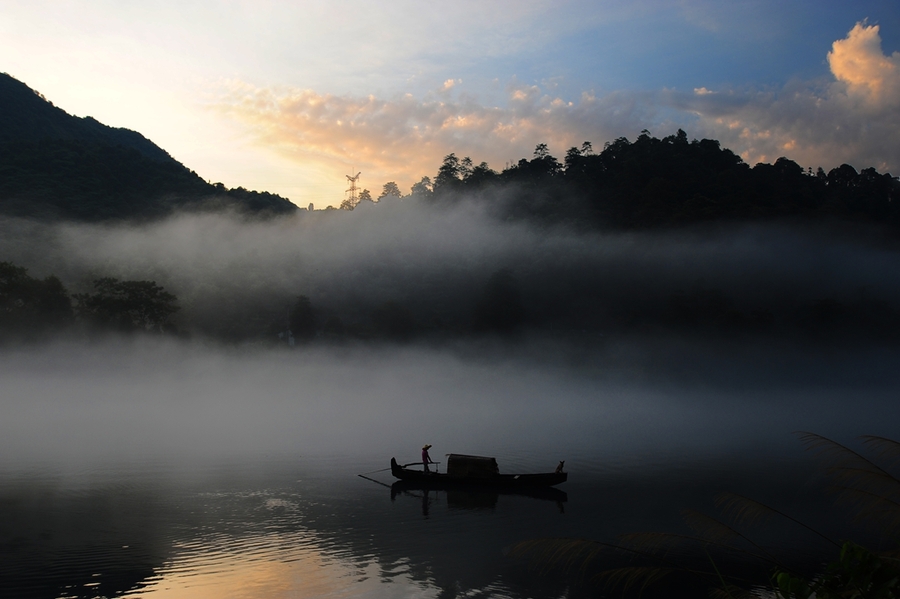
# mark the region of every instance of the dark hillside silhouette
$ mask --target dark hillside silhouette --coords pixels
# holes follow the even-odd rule
[[[815,173],[782,156],[773,164],[760,163],[752,168],[738,156],[712,139],[688,141],[687,134],[680,129],[676,134],[658,140],[645,131],[633,142],[623,137],[610,142],[597,154],[589,142],[568,150],[563,164],[550,154],[545,143],[537,145],[532,160],[522,159],[498,174],[483,163],[473,168],[471,159],[449,154],[439,168],[431,198],[435,201],[453,201],[466,194],[496,203],[495,208],[501,218],[525,218],[550,222],[567,221],[585,226],[615,229],[645,229],[673,227],[711,221],[754,221],[780,219],[832,219],[900,225],[900,185],[895,177],[867,168],[858,173],[854,167],[845,164],[826,173],[820,169]],[[502,203],[496,200],[498,188],[506,188]]]
[[[782,156],[772,164],[749,165],[714,139],[690,140],[683,130],[658,140],[645,130],[633,142],[623,137],[606,143],[598,153],[589,142],[569,149],[561,163],[544,143],[537,146],[531,159],[521,159],[499,173],[483,162],[476,165],[471,158],[447,154],[433,180],[425,177],[413,187],[411,197],[432,202],[454,202],[463,197],[478,197],[503,219],[525,219],[547,223],[568,222],[583,228],[622,229],[668,228],[713,221],[742,221],[827,219],[900,226],[900,184],[889,174],[843,164],[827,173],[820,168],[815,173]],[[233,209],[250,214],[277,214],[293,212],[297,206],[276,195],[208,183],[137,132],[108,127],[89,117],[77,118],[56,107],[37,92],[8,75],[0,73],[0,213],[46,219],[102,220],[159,218],[178,210],[210,210]],[[395,183],[381,195],[401,195]]]
[[[90,117],[77,118],[54,106],[37,92],[6,74],[0,73],[0,213],[44,219],[70,219],[88,221],[162,217],[177,209],[234,209],[251,214],[275,214],[291,212],[297,208],[287,200],[274,194],[253,192],[240,188],[229,190],[220,184],[211,185],[140,134],[127,129],[108,127]]]
[[[47,139],[64,140],[75,140],[134,149],[146,157],[158,161],[167,161],[178,164],[170,155],[137,132],[122,128],[111,128],[90,117],[78,118],[70,115],[48,101],[40,94],[21,82],[4,73],[0,73],[0,99],[3,109],[0,113],[0,143],[15,142],[35,142]]]
[[[439,340],[466,336],[515,339],[537,332],[583,339],[633,335],[656,335],[796,339],[826,343],[900,343],[900,308],[894,288],[865,270],[893,257],[866,247],[877,262],[852,270],[831,252],[862,239],[896,243],[900,214],[900,184],[890,174],[844,164],[827,172],[803,167],[786,158],[752,166],[714,140],[690,140],[682,130],[658,140],[645,130],[633,142],[623,137],[607,143],[598,151],[587,141],[556,159],[545,143],[501,172],[452,152],[445,157],[434,178],[423,176],[404,199],[396,182],[385,183],[377,204],[366,189],[356,198],[372,204],[354,213],[336,210],[313,223],[334,232],[331,251],[297,245],[298,261],[264,256],[268,245],[260,242],[260,277],[214,264],[172,277],[148,267],[148,272],[187,298],[184,307],[155,280],[123,281],[102,274],[132,271],[100,262],[95,269],[69,270],[50,260],[62,278],[32,279],[24,268],[0,261],[0,339],[37,338],[76,323],[79,330],[177,332],[169,318],[177,313],[179,330],[236,342],[251,339],[300,343],[384,340],[400,344],[422,338]],[[297,208],[279,196],[206,182],[137,133],[70,116],[9,75],[0,77],[0,212],[37,219],[90,221],[151,219],[186,210],[236,210],[255,215],[282,214]],[[338,259],[321,273],[300,263],[342,251],[358,230],[377,242],[375,251]],[[446,216],[458,235],[442,249],[443,230],[435,247],[406,233],[443,229]],[[732,234],[742,235],[759,264],[728,248]],[[37,247],[22,253],[28,267],[49,275]],[[688,251],[684,263],[669,260],[661,246]],[[645,257],[621,238],[643,238],[650,251]],[[226,219],[229,248],[244,219]],[[805,251],[768,256],[781,243],[796,244]],[[177,272],[199,258],[184,257],[185,265],[175,258],[163,269]],[[215,226],[193,223],[211,240],[220,239]],[[479,203],[485,210],[445,209],[454,203]],[[280,280],[297,280],[298,292],[285,294]],[[0,260],[20,259],[12,242]],[[635,235],[595,235],[596,231],[640,231]],[[693,247],[696,236],[708,237],[710,246]],[[508,221],[526,221],[537,226],[505,226]],[[280,225],[266,231],[265,236],[283,235]],[[9,231],[15,233],[24,224],[9,220]],[[69,297],[62,282],[81,291]],[[791,266],[786,271],[776,267],[785,258]],[[722,262],[710,255],[727,249]],[[116,255],[108,264],[128,263]],[[189,282],[209,278],[210,286]],[[137,228],[141,235],[161,235]]]
[[[211,194],[208,184],[173,160],[158,161],[147,157],[135,149],[118,146],[103,145],[71,139],[45,139],[33,142],[17,141],[0,145],[0,208],[8,214],[49,218],[60,218],[91,221],[114,218],[161,216],[167,214],[174,205],[187,203],[186,198],[194,199]]]

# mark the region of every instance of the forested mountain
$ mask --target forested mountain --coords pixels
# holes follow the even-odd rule
[[[682,130],[661,140],[644,131],[633,143],[624,137],[614,140],[595,153],[590,142],[569,149],[562,161],[551,155],[545,143],[538,145],[531,160],[522,159],[500,172],[452,154],[446,156],[433,181],[428,176],[414,186],[410,197],[433,202],[453,202],[465,197],[485,202],[503,219],[522,218],[543,222],[567,222],[590,228],[639,229],[679,226],[708,221],[720,221],[823,218],[900,225],[900,184],[889,174],[844,164],[827,172],[805,168],[786,158],[752,167],[714,140],[690,140]],[[23,83],[0,72],[0,213],[40,218],[89,221],[162,217],[176,210],[235,209],[252,214],[278,214],[294,212],[296,205],[276,195],[210,184],[136,131],[108,127],[90,117],[80,118],[69,115]],[[389,182],[382,196],[400,195],[395,183]]]
[[[751,166],[713,139],[690,140],[682,130],[661,140],[644,131],[633,141],[619,137],[595,152],[590,142],[569,149],[560,161],[541,143],[530,159],[522,159],[500,172],[451,153],[445,157],[433,179],[424,176],[404,198],[395,182],[386,183],[377,203],[366,189],[358,196],[368,207],[352,215],[336,210],[314,221],[327,233],[310,246],[296,245],[296,260],[278,244],[270,257],[253,247],[253,265],[194,264],[190,255],[148,268],[150,274],[132,275],[120,266],[129,261],[114,255],[89,267],[67,267],[64,260],[40,265],[43,248],[30,248],[27,238],[0,258],[0,339],[35,339],[69,330],[198,334],[233,341],[260,339],[289,344],[315,341],[444,339],[471,336],[515,337],[524,331],[573,336],[649,334],[796,339],[841,343],[860,340],[900,344],[900,306],[893,283],[880,280],[894,253],[857,244],[873,257],[850,269],[834,252],[863,238],[896,247],[900,223],[900,183],[891,174],[845,164],[827,171],[805,168],[786,158]],[[45,220],[104,221],[160,218],[176,211],[234,209],[251,214],[285,214],[297,208],[280,196],[207,183],[140,134],[67,114],[9,75],[0,75],[0,213]],[[634,231],[651,246],[660,243],[684,252],[683,228],[709,222],[740,226],[692,227],[691,232],[709,234],[715,256],[708,265],[706,245],[670,265],[664,251],[651,260],[639,252],[607,250],[629,242],[598,232]],[[753,260],[729,253],[733,235],[773,220],[772,235],[808,249],[784,253],[775,269],[767,248],[748,240]],[[416,246],[410,228],[429,238],[428,227],[445,217],[457,228],[451,248]],[[226,238],[208,223],[193,223],[210,247],[215,240],[230,248],[236,234],[259,235],[241,220],[214,219],[230,230]],[[367,251],[345,252],[354,233],[378,242]],[[308,265],[333,254],[343,256],[329,268]],[[282,224],[273,222],[264,236],[283,236]],[[813,230],[844,236],[835,246]],[[536,225],[506,229],[510,221],[524,221]],[[383,240],[402,240],[386,253]],[[417,248],[434,262],[418,262]],[[468,202],[478,203],[484,210],[469,210]],[[368,218],[381,209],[388,218]],[[788,257],[796,262],[786,271],[783,263]]]
[[[499,173],[484,163],[475,166],[469,157],[459,159],[454,153],[446,156],[432,184],[430,177],[415,185],[411,195],[437,202],[455,201],[460,197],[474,197],[490,203],[502,218],[526,218],[541,221],[578,223],[591,228],[622,229],[648,229],[687,225],[711,221],[757,221],[787,218],[793,220],[825,219],[900,225],[900,184],[896,178],[870,167],[859,171],[847,163],[827,172],[819,168],[815,173],[782,156],[772,164],[761,163],[752,167],[714,139],[690,140],[681,129],[675,134],[658,140],[645,131],[633,143],[622,137],[606,144],[597,154],[589,143],[569,149],[563,163],[550,154],[545,144],[537,145],[532,160],[522,159]],[[501,187],[508,193],[495,193]]]
[[[70,219],[87,221],[160,217],[179,209],[230,208],[254,214],[291,212],[297,208],[289,201],[274,194],[253,192],[238,188],[230,191],[220,184],[212,185],[174,159],[169,154],[135,131],[109,127],[90,117],[77,118],[54,106],[40,94],[7,74],[0,73],[0,213],[48,219]]]

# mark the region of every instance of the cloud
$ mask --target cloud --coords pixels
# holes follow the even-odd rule
[[[829,169],[844,163],[897,172],[900,168],[900,147],[894,142],[900,135],[900,52],[887,57],[882,51],[878,25],[857,23],[844,39],[835,41],[827,56],[832,78],[819,80],[793,80],[779,89],[713,89],[703,86],[691,90],[584,92],[576,99],[566,99],[541,86],[510,82],[503,105],[489,106],[457,90],[460,79],[450,79],[421,99],[408,94],[386,99],[373,96],[343,96],[287,87],[257,87],[241,81],[231,82],[212,105],[233,119],[246,124],[257,142],[295,161],[333,171],[335,180],[343,180],[342,172],[354,168],[362,171],[368,187],[378,190],[381,182],[396,181],[405,189],[425,175],[433,175],[444,156],[452,152],[501,169],[510,161],[530,156],[537,143],[547,143],[557,156],[586,140],[598,145],[621,136],[633,137],[644,128],[663,136],[682,126],[693,137],[713,137],[742,156],[748,163],[771,162],[784,155],[804,165]]]
[[[828,61],[831,71],[837,80],[847,85],[847,95],[860,98],[873,107],[900,107],[900,52],[894,52],[890,57],[883,55],[878,25],[868,26],[864,23],[857,23],[845,39],[834,42],[832,49],[828,54]]]
[[[900,52],[887,57],[882,51],[878,25],[869,25],[863,22],[855,25],[844,39],[835,41],[827,57],[833,79],[829,81],[792,81],[777,90],[718,90],[717,94],[705,88],[698,88],[691,94],[667,92],[662,95],[662,102],[681,111],[697,115],[692,133],[718,139],[741,155],[748,163],[771,162],[781,156],[786,156],[806,166],[832,168],[846,162],[861,168],[873,166],[881,170],[900,171],[900,148],[895,141],[900,133]]]
[[[364,172],[367,179],[395,180],[406,188],[424,175],[432,175],[446,154],[470,155],[476,162],[485,161],[500,169],[508,161],[531,155],[536,144],[548,143],[552,150],[559,153],[586,140],[606,140],[640,130],[644,122],[653,118],[652,107],[630,95],[612,93],[604,96],[586,92],[576,101],[568,101],[548,94],[538,86],[509,85],[506,106],[484,106],[467,95],[450,96],[458,80],[449,79],[435,92],[420,100],[407,93],[387,100],[371,96],[341,96],[294,88],[259,88],[243,82],[231,82],[214,108],[247,125],[258,142],[298,161],[315,161],[327,168],[356,168]]]

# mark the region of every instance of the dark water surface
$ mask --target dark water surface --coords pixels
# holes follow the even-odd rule
[[[582,570],[578,562],[566,568],[534,555],[509,553],[518,542],[544,538],[577,538],[613,542],[622,534],[653,531],[690,534],[680,513],[687,508],[719,516],[712,499],[722,491],[736,492],[766,502],[836,537],[853,529],[848,516],[832,508],[819,465],[813,460],[770,457],[749,462],[735,455],[723,455],[704,463],[648,464],[642,469],[572,468],[569,481],[548,497],[463,491],[391,491],[389,473],[372,473],[373,482],[354,475],[360,463],[346,457],[306,458],[212,467],[193,473],[140,469],[124,472],[105,470],[56,475],[47,472],[5,477],[0,484],[3,540],[0,592],[4,597],[157,597],[436,596],[569,597],[595,596],[602,589],[594,574],[627,561],[612,554]],[[811,566],[828,556],[829,547],[815,536],[785,521],[744,528],[758,541],[800,565]]]
[[[482,361],[421,349],[399,350],[389,356],[360,353],[222,353],[183,346],[125,345],[75,352],[65,347],[6,353],[0,368],[0,398],[5,415],[0,424],[0,596],[21,598],[80,597],[594,597],[604,592],[594,574],[629,562],[614,551],[588,564],[554,562],[517,544],[534,539],[585,539],[618,544],[620,535],[637,532],[691,533],[682,510],[722,516],[713,499],[728,490],[768,503],[839,539],[859,532],[826,492],[825,464],[804,449],[792,431],[809,429],[850,443],[861,433],[900,437],[894,353],[781,354],[748,360],[716,353],[622,359],[625,348],[571,368],[520,357]],[[412,462],[426,440],[439,461],[448,451],[496,456],[503,472],[549,471],[563,458],[570,477],[551,497],[438,491],[392,492],[388,459]],[[833,551],[820,538],[787,521],[771,520],[741,529],[762,546],[802,567],[813,568]],[[662,596],[696,596],[702,589],[675,579]],[[685,564],[709,563],[703,548],[684,551]],[[769,571],[755,569],[763,582]]]

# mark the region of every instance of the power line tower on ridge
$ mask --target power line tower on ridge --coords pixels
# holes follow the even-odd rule
[[[358,172],[355,176],[347,175],[345,176],[350,183],[350,187],[344,192],[349,194],[341,204],[341,208],[352,210],[359,203],[357,183],[362,172]]]

